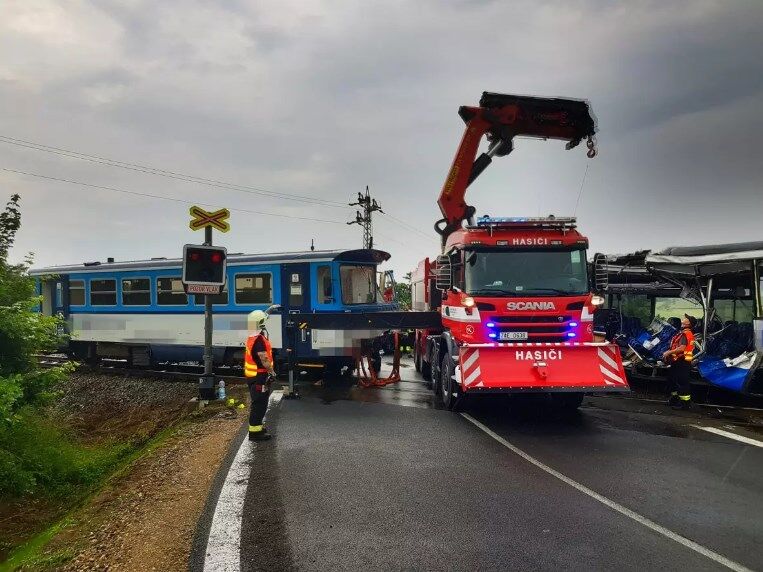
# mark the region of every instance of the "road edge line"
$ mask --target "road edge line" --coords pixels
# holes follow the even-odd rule
[[[232,469],[237,460],[240,464],[242,451],[246,453],[252,450],[247,439],[248,433],[248,420],[244,419],[241,427],[231,442],[224,458],[215,476],[202,512],[198,520],[192,543],[188,564],[189,572],[203,572],[207,570],[224,570],[228,572],[234,572],[240,569],[240,558],[239,551],[242,514],[238,514],[238,533],[236,537],[236,555],[230,562],[226,562],[222,567],[208,567],[207,557],[209,552],[210,537],[214,543],[213,528],[220,504],[220,499],[227,484],[231,482]],[[271,396],[271,405],[278,404],[283,396],[283,391],[277,389]],[[243,479],[238,479],[239,484],[244,483],[244,496],[248,485],[248,472]],[[228,537],[231,535],[225,532],[222,536]],[[248,471],[248,463],[244,465]]]
[[[212,521],[219,498],[231,466],[247,434],[247,424],[245,419],[231,442],[214,478],[204,506],[197,522],[189,557],[188,568],[190,572],[202,572],[204,568],[205,557]]]
[[[668,529],[592,490],[543,463],[512,444],[480,422],[466,413],[459,413],[462,417],[520,457],[561,481],[612,509],[659,534],[700,554],[717,563],[737,572],[753,572],[752,570],[687,538]]]
[[[713,427],[697,425],[692,425],[692,427],[711,433],[718,435],[749,445],[763,448],[763,442],[727,431]]]

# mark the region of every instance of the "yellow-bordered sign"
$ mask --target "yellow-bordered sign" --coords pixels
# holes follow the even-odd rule
[[[209,212],[197,206],[192,206],[189,211],[192,218],[189,225],[192,230],[199,230],[207,227],[211,227],[222,232],[227,232],[231,229],[227,221],[230,216],[230,211],[226,208],[213,212]]]

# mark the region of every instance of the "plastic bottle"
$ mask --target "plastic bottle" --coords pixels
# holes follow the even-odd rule
[[[226,398],[225,384],[224,380],[220,380],[218,385],[217,396],[218,400],[225,400]]]

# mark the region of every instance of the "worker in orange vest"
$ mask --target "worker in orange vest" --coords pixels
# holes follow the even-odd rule
[[[263,441],[271,439],[271,435],[264,426],[263,421],[267,410],[272,383],[276,378],[272,349],[265,327],[269,314],[261,310],[257,310],[250,313],[248,319],[251,335],[247,338],[244,356],[244,371],[251,398],[251,405],[249,419],[249,440],[256,441]]]
[[[691,408],[690,377],[693,357],[694,341],[693,330],[696,326],[697,320],[692,316],[686,314],[681,321],[681,331],[671,339],[670,349],[663,353],[663,361],[670,365],[668,377],[671,385],[671,395],[668,402],[673,408],[687,409]]]

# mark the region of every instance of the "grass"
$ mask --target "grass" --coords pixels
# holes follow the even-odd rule
[[[21,412],[18,418],[13,424],[0,427],[0,501],[31,495],[60,498],[65,498],[102,479],[118,462],[132,451],[134,447],[126,443],[109,443],[92,446],[82,445],[64,429],[57,427],[53,421],[35,410],[28,408]]]
[[[208,411],[193,413],[183,421],[177,422],[164,429],[142,444],[129,446],[115,446],[110,449],[111,455],[103,448],[89,448],[79,447],[70,441],[63,445],[63,456],[80,463],[81,471],[43,471],[46,475],[52,473],[62,476],[69,475],[68,479],[49,480],[47,477],[40,482],[54,483],[52,487],[45,489],[49,494],[72,494],[70,510],[61,518],[46,529],[13,550],[5,561],[0,563],[0,572],[12,572],[20,567],[35,569],[48,569],[69,560],[75,556],[74,551],[70,548],[50,554],[44,552],[45,547],[61,530],[70,526],[77,526],[77,512],[105,486],[124,473],[140,458],[150,454],[176,432],[185,423],[190,423],[201,420],[217,411],[222,407],[210,407]],[[46,421],[37,419],[29,425],[30,428],[37,421],[46,427]],[[64,432],[58,431],[58,437],[67,440]],[[86,481],[89,486],[82,486]]]

